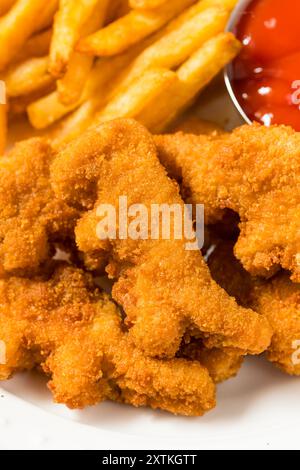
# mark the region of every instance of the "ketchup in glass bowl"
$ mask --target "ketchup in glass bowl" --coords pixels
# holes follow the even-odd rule
[[[230,28],[243,44],[242,52],[228,68],[227,84],[237,106],[244,117],[248,122],[257,121],[268,126],[272,124],[282,124],[291,125],[295,130],[300,131],[300,0],[248,0],[240,3],[233,19],[234,25]]]

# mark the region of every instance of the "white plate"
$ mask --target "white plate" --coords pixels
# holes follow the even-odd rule
[[[218,391],[218,408],[203,418],[183,418],[146,409],[136,409],[111,403],[107,403],[82,411],[72,412],[62,406],[53,404],[43,378],[36,374],[21,374],[0,386],[0,449],[7,449],[186,449],[300,449],[299,436],[300,406],[300,379],[287,377],[262,358],[248,358],[238,377],[219,386]],[[229,128],[239,124],[239,119],[226,95],[222,84],[218,80],[212,89],[204,94],[199,103],[198,113],[202,117],[219,122]]]

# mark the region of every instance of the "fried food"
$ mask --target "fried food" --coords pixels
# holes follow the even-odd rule
[[[128,403],[134,406],[149,406],[188,416],[200,416],[215,406],[215,388],[206,368],[195,361],[189,361],[182,359],[160,360],[147,358],[134,347],[127,333],[122,330],[120,311],[108,296],[96,289],[91,276],[73,267],[59,266],[52,274],[33,280],[14,278],[0,281],[1,300],[0,313],[0,338],[5,344],[6,363],[0,366],[0,379],[5,380],[18,370],[30,369],[39,366],[50,377],[49,386],[56,402],[65,404],[71,408],[81,408],[99,403],[107,399]]]
[[[15,274],[32,273],[51,257],[52,248],[52,242],[61,241],[72,236],[77,212],[55,197],[49,181],[49,167],[55,155],[49,143],[42,139],[32,139],[17,144],[10,154],[0,159],[0,275],[9,274]]]
[[[278,274],[270,280],[264,281],[250,276],[233,254],[233,242],[221,241],[209,259],[208,263],[213,277],[230,295],[235,297],[240,305],[253,309],[269,320],[274,332],[272,342],[266,354],[267,359],[288,374],[300,376],[300,362],[297,355],[300,344],[300,285],[292,282],[287,273],[283,272]]]
[[[3,71],[15,58],[22,48],[22,47],[31,36],[40,29],[44,29],[53,16],[57,6],[58,0],[49,0],[45,6],[45,0],[18,0],[6,14],[6,15],[0,18],[0,70]]]
[[[291,375],[300,376],[300,362],[299,358],[300,340],[300,284],[296,284],[290,281],[288,274],[284,273],[278,275],[273,279],[268,282],[256,284],[253,293],[253,301],[252,305],[254,309],[268,319],[274,331],[274,334],[271,345],[267,352],[267,356],[268,360],[276,365],[285,372]]]
[[[214,383],[218,384],[235,377],[238,373],[243,363],[243,356],[237,351],[233,349],[220,349],[216,348],[208,349],[204,347],[201,341],[195,339],[183,345],[180,351],[180,357],[188,358],[188,359],[196,361],[208,369],[210,375],[214,382]]]
[[[47,129],[47,136],[55,141],[55,145],[63,145],[81,134],[91,125],[111,119],[126,117],[135,118],[154,133],[165,132],[178,116],[193,104],[199,93],[240,50],[241,45],[231,33],[224,33],[225,27],[237,0],[174,0],[170,3],[163,0],[130,1],[124,0],[87,0],[80,2],[73,0],[50,0],[46,3],[40,0],[5,0],[0,10],[0,70],[7,84],[9,102],[8,125],[14,124],[18,115],[26,113],[30,123],[35,130]],[[1,143],[4,148],[4,136],[3,131]],[[38,134],[33,130],[31,136]],[[166,80],[167,73],[171,81]]]
[[[7,12],[12,6],[15,2],[15,0],[3,0],[1,1],[0,10],[0,15],[7,13]]]
[[[105,11],[107,7],[107,0],[87,0],[79,2],[75,0],[59,0],[59,9],[56,15],[54,23],[53,34],[50,50],[49,72],[55,77],[60,77],[66,73],[72,55],[74,51],[75,47],[81,36],[83,29],[88,21],[95,15],[97,15],[97,9],[101,11]],[[101,26],[101,21],[99,17],[99,26]],[[104,14],[100,16],[104,17]]]
[[[49,136],[54,139],[57,145],[63,145],[79,135],[96,122],[104,122],[109,118],[131,117],[137,119],[152,131],[159,132],[167,129],[170,123],[184,110],[190,106],[200,92],[213,78],[239,51],[241,45],[232,34],[223,32],[236,0],[209,0],[178,2],[167,2],[155,9],[137,9],[124,11],[123,5],[118,16],[114,12],[120,2],[116,0],[110,4],[108,9],[103,8],[106,0],[98,0],[99,6],[94,10],[103,16],[99,22],[95,12],[84,25],[79,26],[88,15],[92,0],[87,5],[75,6],[73,0],[60,3],[51,40],[50,59],[47,52],[48,67],[55,80],[56,90],[49,95],[45,94],[34,102],[30,101],[27,110],[31,125],[37,129],[43,129],[55,124],[49,131]],[[93,32],[97,23],[107,25],[87,38],[88,31]],[[165,82],[166,72],[173,80],[165,87],[160,87],[161,82]],[[149,31],[157,28],[162,22],[167,24],[149,37]],[[70,7],[75,16],[68,17],[62,12]],[[46,78],[44,73],[39,73],[36,85]],[[29,56],[24,59],[25,63],[32,60],[37,58]],[[75,39],[79,34],[82,39],[76,46]],[[102,55],[98,60],[93,60],[94,53]],[[149,80],[154,72],[159,76],[155,79]],[[81,9],[85,13],[81,15],[74,14]],[[26,88],[27,83],[22,83],[22,89]],[[62,34],[65,40],[59,39]]]
[[[10,97],[27,96],[41,89],[44,89],[54,83],[54,79],[48,72],[48,56],[43,57],[37,57],[26,60],[23,62],[15,64],[9,68],[4,76],[4,80],[6,84],[7,94]]]
[[[184,10],[192,5],[197,0],[172,0],[172,2],[166,2],[161,6],[153,10],[131,10],[128,14],[123,16],[95,33],[81,40],[77,46],[77,50],[84,53],[100,56],[108,56],[120,54],[143,39],[154,33],[179,14]]]
[[[193,251],[186,249],[187,238],[178,240],[171,234],[169,239],[151,237],[150,228],[136,240],[125,235],[107,236],[99,226],[101,217],[97,216],[99,204],[107,204],[119,210],[121,198],[126,196],[128,207],[142,203],[150,215],[153,204],[177,204],[180,211],[184,209],[177,185],[167,177],[164,168],[159,164],[153,139],[143,126],[132,120],[117,120],[90,130],[61,151],[51,168],[52,183],[57,197],[66,203],[85,212],[76,226],[76,239],[79,250],[94,257],[98,254],[103,260],[103,253],[109,253],[110,257],[107,273],[116,280],[113,289],[113,297],[123,308],[127,317],[126,321],[135,344],[149,356],[174,357],[178,350],[184,333],[193,325],[210,347],[228,347],[238,349],[241,354],[257,354],[268,347],[272,333],[268,324],[263,318],[250,310],[239,308],[233,299],[229,297],[212,281],[207,267],[198,249]]]
[[[169,174],[182,182],[183,190],[188,202],[205,204],[207,223],[219,221],[225,208],[235,211],[241,219],[240,227],[241,233],[235,248],[235,253],[246,269],[253,275],[270,277],[281,267],[292,272],[292,281],[300,282],[300,263],[299,259],[300,247],[299,231],[300,225],[300,149],[300,134],[287,127],[281,126],[266,127],[255,125],[241,127],[230,134],[218,137],[185,135],[181,133],[174,135],[157,137],[156,142],[161,161],[168,170]]]
[[[207,41],[197,50],[190,57],[177,71],[177,82],[172,86],[156,101],[145,107],[144,111],[136,118],[154,133],[160,133],[165,131],[179,115],[195,102],[195,100],[199,94],[218,74],[223,69],[225,65],[231,62],[241,49],[241,44],[232,33],[219,33]],[[185,47],[182,47],[183,52]],[[176,51],[180,50],[179,47]]]

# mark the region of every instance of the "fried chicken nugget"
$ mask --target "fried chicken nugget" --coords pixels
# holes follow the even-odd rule
[[[31,280],[14,277],[0,281],[0,338],[6,347],[6,363],[0,366],[0,379],[5,380],[18,370],[29,369],[39,365],[50,377],[49,387],[53,393],[56,402],[63,403],[72,408],[81,408],[99,403],[107,398],[137,406],[149,406],[184,415],[201,415],[215,406],[215,388],[207,370],[197,362],[182,359],[160,360],[147,358],[133,346],[128,334],[123,331],[119,310],[106,294],[101,293],[95,286],[91,276],[76,268],[62,265],[50,275]]]
[[[192,340],[191,342],[184,345],[183,346],[180,352],[180,356],[186,358],[200,362],[203,366],[207,368],[211,377],[216,384],[229,380],[237,375],[243,363],[243,356],[236,350],[212,348],[212,349],[205,348],[198,340]]]
[[[152,137],[144,127],[132,120],[117,120],[92,129],[66,147],[54,162],[51,169],[53,186],[57,196],[72,206],[86,211],[77,225],[76,236],[78,247],[84,253],[103,256],[103,252],[110,252],[110,261],[106,271],[117,280],[113,288],[113,298],[124,308],[131,336],[137,346],[149,356],[174,357],[179,349],[183,335],[193,325],[203,336],[204,340],[217,347],[235,347],[243,354],[257,354],[266,349],[270,342],[272,332],[267,321],[252,311],[240,308],[211,278],[209,271],[199,251],[186,250],[186,240],[177,240],[171,235],[169,240],[151,239],[151,233],[147,232],[145,239],[134,240],[129,237],[111,237],[109,241],[99,238],[97,209],[101,203],[112,206],[119,212],[120,197],[127,197],[128,208],[135,204],[143,204],[149,215],[153,204],[177,204],[183,211],[183,202],[179,195],[179,187],[168,178],[157,157],[155,145]]]
[[[258,125],[241,127],[230,134],[214,138],[210,136],[196,136],[180,134],[156,137],[156,141],[161,161],[172,176],[182,181],[184,192],[190,202],[205,204],[208,224],[220,219],[223,209],[228,208],[238,213],[241,219],[241,233],[234,252],[247,270],[253,275],[271,277],[281,267],[292,272],[292,278],[296,283],[300,281],[300,134],[287,127],[275,126],[268,128]]]
[[[51,242],[57,240],[62,241],[73,233],[77,212],[55,197],[49,181],[49,166],[54,157],[54,153],[48,142],[42,139],[33,139],[17,144],[10,154],[0,159],[0,276],[7,274],[16,274],[31,273],[51,256]]]
[[[244,269],[241,264],[235,257],[233,253],[233,242],[222,241],[217,247],[209,259],[209,266],[214,279],[231,295],[235,297],[240,305],[252,308],[269,320],[274,332],[271,345],[267,352],[267,359],[288,374],[300,376],[300,361],[298,352],[300,345],[300,285],[295,283],[291,282],[287,273],[283,272],[276,275],[273,279],[265,281],[253,278]]]
[[[268,319],[274,331],[273,339],[270,347],[267,352],[267,356],[268,360],[276,365],[283,371],[291,375],[300,376],[300,284],[291,282],[287,273],[280,273],[273,279],[265,283],[259,283],[254,286],[252,307],[258,312]]]

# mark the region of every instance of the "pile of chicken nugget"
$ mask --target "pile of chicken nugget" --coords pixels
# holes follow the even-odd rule
[[[55,401],[71,408],[82,408],[110,400],[135,406],[148,406],[187,416],[201,416],[216,406],[216,384],[236,376],[246,355],[262,355],[285,373],[300,376],[298,352],[300,336],[300,267],[299,263],[300,165],[300,135],[287,127],[244,126],[229,134],[193,119],[179,122],[174,133],[154,136],[136,120],[120,119],[90,127],[87,131],[58,150],[46,138],[35,138],[16,144],[12,151],[0,159],[0,336],[1,352],[0,378],[4,381],[20,371],[37,369],[48,376],[48,384]],[[141,204],[150,210],[152,204],[184,206],[184,203],[205,205],[206,240],[202,251],[186,249],[186,239],[162,238],[99,237],[99,204],[109,204],[118,208],[120,197],[128,197],[128,205]],[[112,283],[111,293],[103,292],[100,280],[105,275]]]
[[[191,112],[183,115],[200,93],[238,53],[242,47],[233,34],[223,31],[238,0],[89,0],[1,0],[0,8],[0,180],[0,380],[7,380],[20,371],[37,370],[46,375],[54,401],[72,408],[82,408],[110,400],[139,407],[146,406],[185,416],[201,416],[216,406],[216,385],[237,375],[247,355],[261,355],[284,372],[299,377],[300,371],[300,134],[287,127],[244,126],[229,133],[214,125],[200,121]],[[125,196],[130,207],[142,204],[150,214],[152,206],[185,208],[186,203],[196,209],[189,214],[192,226],[198,203],[205,206],[205,242],[201,249],[188,250],[188,235],[179,238],[172,232],[169,238],[142,233],[135,238],[99,234],[99,205],[117,209]],[[19,142],[7,153],[7,140],[14,143],[15,127],[26,120],[30,139]]]

